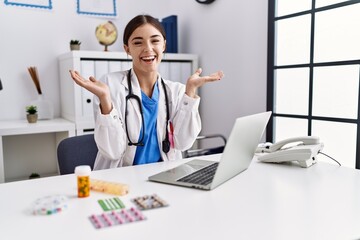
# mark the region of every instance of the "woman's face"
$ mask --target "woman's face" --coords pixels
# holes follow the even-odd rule
[[[125,50],[133,59],[133,68],[145,72],[150,72],[157,71],[159,65],[162,59],[163,53],[165,49],[166,43],[161,33],[155,27],[150,24],[144,24],[136,29],[131,35],[128,42],[128,46],[124,45]]]

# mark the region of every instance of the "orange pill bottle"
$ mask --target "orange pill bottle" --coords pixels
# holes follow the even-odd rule
[[[86,165],[80,165],[75,168],[75,174],[77,177],[77,187],[78,197],[81,198],[87,197],[90,196],[90,178],[91,170],[90,166]]]

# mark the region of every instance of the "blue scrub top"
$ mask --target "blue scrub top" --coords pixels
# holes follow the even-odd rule
[[[135,165],[151,163],[158,162],[161,158],[158,141],[157,134],[157,129],[156,125],[157,121],[158,109],[159,91],[158,84],[156,81],[151,99],[144,93],[141,90],[142,98],[142,104],[144,120],[145,127],[144,146],[137,146],[135,155],[134,164]],[[141,128],[139,139],[140,140],[142,136],[142,130]]]

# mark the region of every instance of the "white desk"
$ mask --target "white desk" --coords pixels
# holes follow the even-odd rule
[[[59,119],[45,120],[40,120],[36,123],[29,124],[26,120],[2,121],[0,121],[0,183],[5,182],[4,165],[4,154],[3,141],[3,137],[9,136],[22,135],[34,134],[51,133],[55,133],[56,142],[56,146],[53,146],[56,148],[58,143],[63,139],[67,137],[75,136],[75,124],[71,122],[64,119],[58,118]],[[17,145],[16,151],[21,151],[22,147]],[[36,140],[28,143],[31,144],[36,144]],[[36,154],[34,151],[32,154]]]
[[[188,160],[183,160],[175,162],[161,163],[92,172],[93,178],[130,184],[130,191],[128,195],[120,197],[127,207],[133,206],[130,200],[135,197],[155,193],[169,203],[169,207],[143,211],[148,220],[107,228],[95,229],[87,218],[92,214],[101,214],[102,210],[96,200],[113,197],[110,195],[92,192],[90,198],[80,199],[76,198],[76,179],[74,174],[40,179],[0,184],[0,238],[8,240],[15,239],[107,239],[149,239],[160,240],[177,239],[299,239],[303,240],[316,239],[360,239],[360,171],[323,163],[319,163],[307,169],[289,165],[277,165],[253,162],[249,169],[211,191],[206,191],[155,183],[147,181],[148,176]],[[37,198],[52,194],[64,194],[70,198],[68,210],[58,214],[46,216],[35,216],[28,213],[32,203]],[[218,154],[211,157],[217,158]]]

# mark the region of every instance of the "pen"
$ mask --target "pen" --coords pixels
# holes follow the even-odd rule
[[[169,129],[170,127],[169,135],[169,139],[171,148],[174,148],[174,138],[173,140],[174,135],[173,134],[174,130],[173,125],[171,121],[169,121]]]

